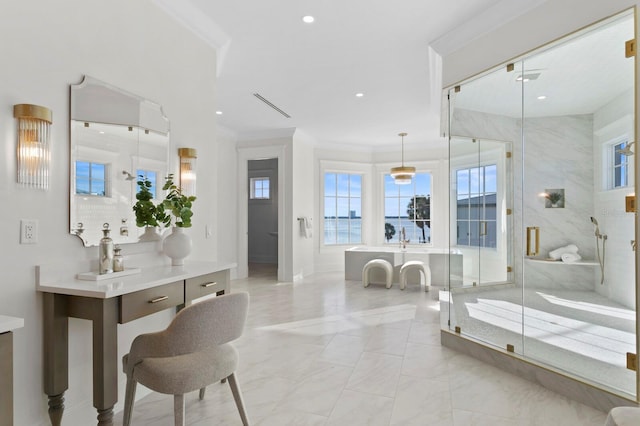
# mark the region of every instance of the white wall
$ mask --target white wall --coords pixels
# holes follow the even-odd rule
[[[314,273],[313,241],[318,239],[317,224],[319,217],[314,216],[314,202],[318,195],[315,190],[314,175],[313,142],[309,137],[300,131],[296,131],[293,138],[292,191],[292,220],[293,270],[293,279],[297,280]],[[314,230],[312,238],[305,238],[300,231],[301,222],[298,218],[308,217],[312,220]]]
[[[216,139],[218,151],[216,165],[218,176],[217,223],[211,232],[214,232],[213,238],[218,242],[217,250],[219,259],[236,261],[237,257],[238,237],[237,233],[238,221],[238,192],[236,186],[230,183],[235,178],[237,171],[236,165],[238,156],[236,147],[237,135],[228,129],[218,125]],[[231,270],[231,279],[237,278],[237,267]]]
[[[198,150],[199,174],[198,199],[195,205],[194,227],[190,231],[194,241],[194,258],[216,259],[216,238],[205,239],[204,226],[217,224],[216,168],[205,165],[215,163],[217,150],[213,137],[215,112],[215,52],[148,1],[113,0],[108,2],[93,0],[68,0],[61,2],[37,0],[26,2],[4,2],[0,16],[0,55],[3,65],[0,69],[1,89],[0,127],[4,141],[0,154],[0,195],[6,202],[0,214],[3,244],[1,249],[0,314],[24,317],[26,326],[14,334],[15,425],[48,425],[46,401],[42,388],[43,375],[41,296],[35,292],[34,265],[86,259],[87,264],[97,256],[97,250],[82,247],[78,238],[68,235],[69,171],[69,85],[77,83],[87,74],[162,104],[171,122],[172,168],[176,169],[176,146],[191,146]],[[12,115],[12,106],[19,103],[35,103],[53,109],[51,185],[48,191],[24,189],[15,184],[16,163],[15,156],[16,123]],[[70,390],[66,395],[64,424],[94,424],[96,414],[91,402],[91,346],[90,323],[82,320],[70,320]],[[119,327],[120,354],[127,350],[132,337],[140,333],[164,327],[171,316],[168,311]],[[19,245],[19,221],[22,217],[39,220],[39,242],[35,245]],[[123,254],[150,249],[137,245],[126,245]],[[121,401],[125,392],[122,386],[119,393]]]

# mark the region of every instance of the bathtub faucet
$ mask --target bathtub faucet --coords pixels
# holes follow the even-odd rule
[[[401,227],[401,232],[400,245],[403,250],[406,249],[406,242],[407,244],[406,236],[405,227]]]

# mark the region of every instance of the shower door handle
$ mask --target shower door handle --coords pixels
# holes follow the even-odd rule
[[[535,256],[539,254],[539,227],[526,227],[526,256]]]
[[[485,221],[480,221],[479,223],[480,227],[479,234],[481,236],[487,236],[488,233],[487,228],[488,230],[487,222]]]

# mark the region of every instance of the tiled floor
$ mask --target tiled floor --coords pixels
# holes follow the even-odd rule
[[[365,289],[358,282],[345,282],[341,273],[317,274],[299,283],[278,283],[267,273],[232,282],[232,291],[248,291],[251,296],[250,312],[244,336],[236,343],[241,359],[238,376],[252,424],[261,426],[346,425],[408,425],[575,426],[604,425],[605,414],[441,346],[439,342],[439,308],[437,287],[426,293],[414,285],[401,292],[397,285],[388,290],[382,286],[372,285]],[[198,401],[197,392],[187,395],[187,425],[241,425],[228,384],[216,384],[209,387],[204,401]],[[173,425],[172,396],[153,394],[135,403],[133,425]]]

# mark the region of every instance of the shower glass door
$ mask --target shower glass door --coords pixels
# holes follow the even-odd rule
[[[449,155],[450,199],[450,268],[451,272],[449,310],[449,323],[452,330],[458,329],[464,335],[504,348],[515,341],[521,349],[521,310],[516,306],[505,307],[501,293],[504,288],[514,288],[512,245],[512,194],[512,140],[516,136],[514,118],[507,120],[513,123],[505,130],[490,103],[495,100],[495,91],[500,81],[492,73],[467,82],[449,92],[450,122]]]
[[[586,29],[529,56],[513,66],[512,79],[521,81],[524,116],[522,122],[522,222],[521,241],[523,257],[522,294],[524,321],[524,356],[635,399],[636,392],[636,373],[626,368],[627,353],[636,353],[635,258],[631,243],[635,234],[635,213],[625,211],[625,197],[635,193],[634,116],[634,58],[625,58],[625,42],[634,38],[634,15],[630,11]]]

